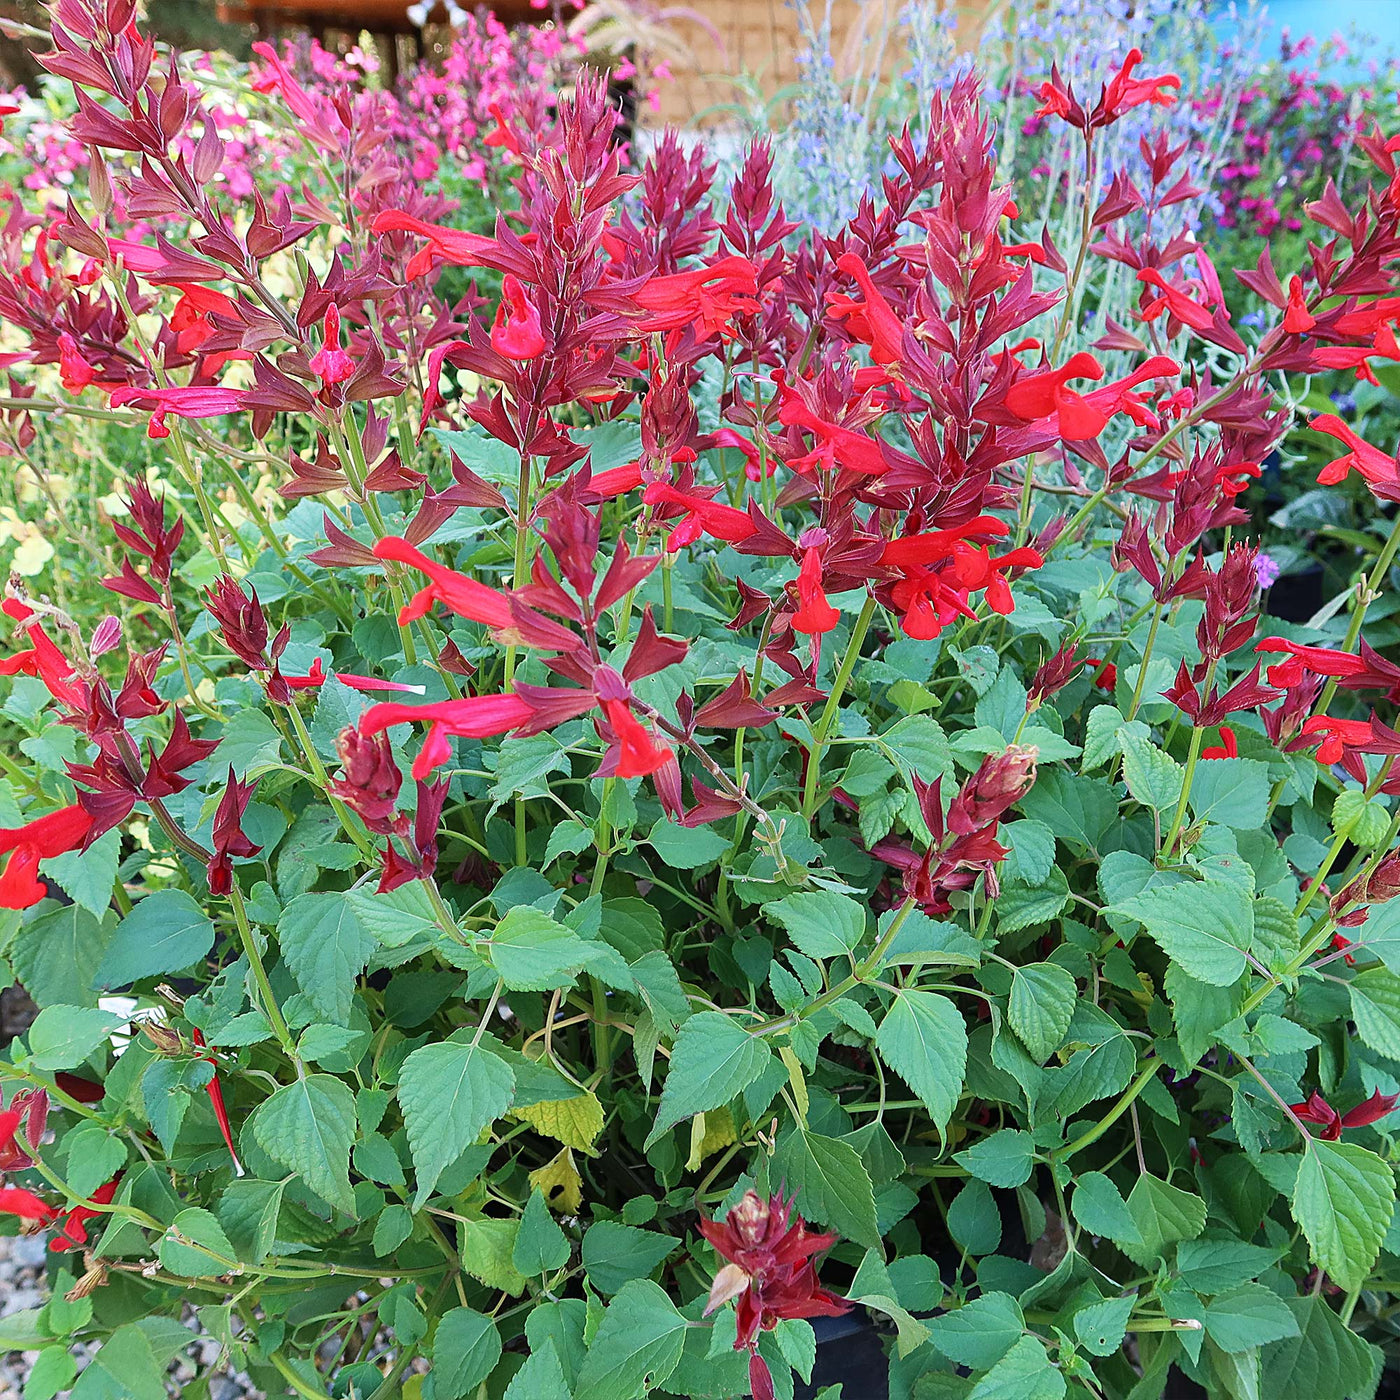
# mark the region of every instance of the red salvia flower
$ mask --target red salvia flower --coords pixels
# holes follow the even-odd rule
[[[870,347],[872,357],[879,365],[890,366],[897,365],[901,359],[904,326],[885,297],[876,286],[864,260],[854,252],[846,252],[837,259],[836,268],[856,281],[864,300],[829,291],[826,298],[829,310],[833,317],[841,321],[852,336]]]
[[[415,706],[399,702],[385,702],[372,706],[359,720],[358,727],[362,736],[374,736],[395,725],[414,722],[424,722],[430,725],[428,736],[412,767],[412,777],[422,780],[450,757],[452,737],[482,738],[510,731],[534,719],[535,711],[516,694],[492,694]],[[592,694],[583,693],[584,709],[593,707]]]
[[[823,568],[820,550],[810,546],[803,553],[796,585],[799,607],[792,617],[792,625],[795,630],[811,635],[821,635],[835,628],[839,620],[839,611],[829,603],[822,584]]]
[[[58,1216],[58,1211],[31,1191],[20,1187],[0,1187],[0,1213],[12,1215],[40,1226],[50,1225]]]
[[[18,828],[0,829],[0,854],[9,853],[10,858],[0,879],[0,908],[25,909],[38,903],[47,895],[47,888],[37,877],[40,860],[82,848],[94,820],[80,805],[72,805],[37,818]]]
[[[623,778],[637,778],[652,775],[669,762],[674,761],[674,752],[669,745],[657,741],[623,701],[609,699],[601,701],[601,707],[616,737],[619,753],[614,775]]]
[[[58,338],[60,380],[65,390],[75,395],[79,393],[98,378],[98,371],[83,355],[74,337],[69,332],[62,332]]]
[[[245,406],[246,393],[215,386],[185,386],[163,389],[129,386],[122,386],[113,392],[110,402],[114,408],[131,403],[152,410],[147,432],[148,437],[155,439],[168,437],[170,431],[165,421],[168,414],[189,419],[201,419],[223,416],[242,411]]]
[[[809,1232],[801,1217],[792,1213],[791,1202],[778,1195],[765,1200],[749,1190],[723,1222],[701,1219],[697,1228],[725,1262],[716,1275],[704,1311],[707,1316],[731,1300],[736,1300],[736,1350],[750,1352],[750,1382],[755,1400],[773,1400],[774,1390],[768,1367],[756,1351],[760,1332],[774,1329],[781,1320],[843,1315],[852,1304],[819,1286],[813,1257],[834,1246],[839,1236]]]
[[[63,1253],[85,1245],[88,1239],[85,1222],[106,1213],[89,1208],[90,1205],[108,1205],[113,1200],[121,1178],[121,1173],[95,1191],[89,1199],[89,1205],[81,1205],[71,1209],[64,1215],[50,1218],[54,1226],[54,1234],[50,1241],[50,1250],[56,1253]]]
[[[1295,275],[1290,278],[1289,292],[1282,325],[1285,332],[1289,334],[1302,334],[1313,329],[1317,321],[1308,309],[1301,278]]]
[[[538,358],[546,349],[539,310],[530,300],[518,278],[509,273],[504,276],[502,295],[490,332],[490,343],[498,353],[511,360],[526,361]]]
[[[736,315],[751,315],[759,310],[757,270],[748,259],[734,254],[705,267],[664,276],[653,276],[631,298],[638,307],[649,313],[641,323],[641,329],[650,332],[663,332],[694,325],[699,340],[708,340],[723,330]]]
[[[331,782],[329,791],[359,816],[369,831],[386,836],[397,828],[397,801],[402,785],[402,776],[386,733],[366,734],[348,725],[338,733],[336,746],[343,770],[342,776]]]
[[[1235,733],[1231,727],[1221,725],[1219,731],[1221,744],[1217,746],[1209,746],[1202,749],[1201,754],[1201,759],[1214,760],[1238,757],[1238,745]]]
[[[1058,435],[1073,441],[1086,441],[1097,437],[1108,422],[1108,414],[1088,402],[1085,397],[1067,388],[1067,381],[1078,378],[1102,379],[1105,370],[1096,357],[1086,352],[1074,354],[1059,370],[1050,369],[1019,379],[1007,392],[1005,406],[1009,413],[1026,422],[1056,419]]]
[[[1145,303],[1141,313],[1144,320],[1152,321],[1165,312],[1173,319],[1197,330],[1209,330],[1215,322],[1212,312],[1180,287],[1169,284],[1157,268],[1143,268],[1137,274],[1138,280],[1157,289],[1161,295]]]
[[[1365,1126],[1376,1122],[1388,1115],[1400,1100],[1400,1094],[1386,1095],[1377,1090],[1364,1102],[1344,1114],[1340,1114],[1315,1089],[1305,1102],[1289,1106],[1292,1112],[1303,1122],[1321,1125],[1323,1131],[1316,1135],[1324,1140],[1333,1141],[1340,1139],[1343,1128]]]
[[[1378,495],[1387,500],[1400,499],[1400,461],[1363,440],[1342,420],[1334,414],[1322,414],[1313,418],[1308,425],[1314,430],[1337,438],[1352,448],[1350,452],[1327,465],[1317,477],[1318,483],[1330,485],[1341,482],[1352,470],[1356,470]]]
[[[1120,70],[1107,85],[1100,103],[1105,126],[1134,108],[1146,104],[1169,106],[1175,103],[1181,80],[1177,75],[1167,74],[1149,78],[1133,78],[1132,71],[1143,58],[1142,51],[1135,47],[1129,51]]]
[[[339,307],[332,302],[325,312],[323,345],[310,360],[310,369],[327,385],[339,384],[351,378],[356,373],[357,365],[350,353],[341,347],[341,321]]]
[[[245,1172],[235,1150],[230,1123],[222,1090],[217,1071],[217,1062],[211,1053],[199,1057],[216,1068],[206,1088],[215,1119],[232,1160],[237,1176],[242,1177]],[[192,1030],[192,1039],[196,1047],[206,1048],[206,1041],[201,1031],[196,1026]]]
[[[647,486],[642,498],[644,503],[651,506],[678,507],[684,512],[683,518],[669,533],[666,544],[667,551],[674,553],[706,534],[733,544],[748,539],[756,533],[754,521],[747,513],[692,491],[682,491],[664,482],[656,481]]]

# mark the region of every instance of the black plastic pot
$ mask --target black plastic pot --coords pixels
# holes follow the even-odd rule
[[[822,1387],[839,1383],[843,1385],[843,1395],[851,1400],[888,1400],[888,1362],[880,1333],[865,1313],[857,1311],[847,1315],[833,1318],[821,1317],[811,1320],[817,1339],[816,1359],[811,1385],[796,1384],[795,1400],[810,1400]]]

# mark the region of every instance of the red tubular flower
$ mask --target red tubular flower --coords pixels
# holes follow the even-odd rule
[[[88,1205],[79,1205],[58,1218],[50,1217],[55,1226],[55,1233],[50,1242],[50,1250],[56,1253],[63,1253],[86,1244],[88,1238],[84,1223],[106,1213],[98,1210],[90,1209]],[[89,1199],[89,1205],[106,1205],[111,1203],[121,1178],[121,1173],[95,1191]]]
[[[152,409],[152,413],[147,432],[149,438],[163,438],[170,435],[164,419],[170,414],[189,419],[202,419],[227,415],[241,411],[244,407],[245,393],[216,386],[184,386],[162,389],[128,386],[121,386],[112,394],[110,402],[113,408],[136,402],[139,407]]]
[[[373,706],[361,716],[358,726],[361,735],[373,736],[394,725],[413,722],[424,722],[430,725],[428,736],[412,768],[412,777],[422,780],[451,756],[451,737],[482,738],[506,732],[527,723],[534,715],[534,710],[516,694],[492,694],[417,706],[396,702],[384,702]],[[592,693],[581,692],[585,709],[593,707]]]
[[[870,346],[872,357],[879,365],[896,366],[900,361],[905,327],[876,285],[864,260],[852,251],[837,258],[836,268],[856,281],[864,300],[833,292],[827,294],[828,309],[834,318],[842,321],[848,331],[858,340]]]
[[[644,777],[655,773],[674,758],[674,750],[663,742],[658,742],[622,700],[602,700],[601,707],[616,736],[619,752],[618,761],[613,775],[624,779]]]
[[[733,544],[748,539],[757,531],[754,522],[746,512],[692,492],[682,491],[664,482],[657,481],[648,485],[642,496],[644,504],[652,506],[678,506],[686,513],[670,533],[666,545],[667,551],[674,553],[706,534]]]
[[[237,1177],[243,1177],[245,1173],[234,1147],[229,1118],[217,1072],[217,1062],[211,1054],[200,1057],[215,1068],[215,1073],[206,1087],[218,1127],[232,1159]],[[196,1027],[192,1029],[192,1038],[196,1047],[205,1048],[206,1042],[201,1031]]]
[[[706,1317],[731,1300],[736,1300],[736,1350],[750,1352],[750,1381],[755,1400],[772,1400],[774,1392],[771,1376],[757,1349],[759,1333],[774,1329],[781,1320],[843,1315],[852,1304],[818,1285],[813,1257],[834,1246],[839,1236],[810,1232],[779,1193],[766,1201],[750,1190],[722,1222],[700,1219],[698,1229],[726,1263],[716,1273],[704,1312]]]
[[[401,211],[386,211],[376,216],[371,227],[374,233],[411,232],[428,239],[428,246],[414,255],[405,268],[405,278],[410,281],[425,274],[430,269],[435,256],[456,266],[484,266],[484,256],[497,252],[499,247],[495,239],[460,230],[432,224]]]
[[[435,602],[440,602],[451,611],[496,630],[507,630],[513,625],[509,597],[504,593],[445,566],[428,557],[405,539],[389,536],[376,541],[373,552],[376,558],[387,559],[408,565],[428,575],[433,582],[415,594],[401,611],[399,621],[403,625],[429,612]]]
[[[1056,416],[1060,436],[1071,441],[1086,441],[1096,438],[1108,422],[1108,415],[1088,402],[1084,397],[1066,387],[1068,380],[1078,378],[1102,379],[1104,372],[1102,365],[1092,354],[1081,352],[1074,355],[1058,370],[1048,369],[1020,379],[1008,390],[1005,401],[1006,410],[1023,421],[1041,421]]]
[[[329,791],[360,817],[368,829],[378,834],[387,835],[397,827],[397,801],[402,785],[402,776],[387,737],[383,732],[367,735],[348,725],[339,732],[336,745],[343,771],[342,776],[332,781]]]
[[[993,559],[988,550],[960,546],[955,555],[951,572],[960,586],[968,592],[983,590],[988,606],[999,615],[1010,615],[1014,610],[1014,603],[1005,574],[1010,569],[1038,569],[1044,564],[1043,556],[1036,550],[1022,545],[998,559]]]
[[[324,321],[324,340],[322,346],[310,360],[310,369],[321,378],[325,385],[338,384],[352,377],[357,368],[355,360],[347,351],[341,348],[341,322],[339,308],[333,302],[327,308]]]
[[[595,473],[590,478],[588,490],[605,499],[612,499],[640,486],[643,480],[640,460],[622,466]]]
[[[1145,304],[1141,313],[1144,320],[1150,321],[1155,319],[1165,311],[1174,319],[1197,330],[1210,329],[1214,323],[1214,317],[1210,310],[1179,288],[1169,285],[1157,268],[1144,268],[1136,274],[1139,281],[1156,288],[1161,295]]]
[[[650,314],[640,324],[640,329],[649,332],[664,332],[694,324],[699,340],[708,340],[724,329],[735,315],[756,313],[759,309],[757,270],[748,259],[734,254],[709,266],[665,276],[653,276],[631,298],[637,306]]]
[[[92,818],[80,805],[72,805],[38,818],[18,828],[0,830],[0,854],[11,853],[0,881],[0,908],[24,909],[40,902],[47,895],[47,887],[37,879],[39,861],[81,848],[92,825]]]
[[[1176,102],[1176,92],[1163,89],[1179,89],[1181,81],[1177,75],[1167,74],[1149,78],[1132,78],[1132,71],[1143,58],[1142,51],[1135,47],[1129,51],[1120,70],[1107,84],[1099,106],[1103,125],[1107,125],[1133,108],[1146,104],[1169,106]]]
[[[1337,679],[1341,681],[1371,679],[1377,687],[1389,684],[1388,677],[1371,676],[1372,665],[1361,656],[1331,648],[1302,645],[1279,637],[1269,637],[1256,643],[1256,653],[1287,653],[1289,660],[1268,666],[1267,675],[1270,684],[1286,690],[1291,690],[1304,682],[1307,673]]]
[[[32,1192],[22,1187],[0,1187],[0,1213],[13,1215],[41,1226],[45,1226],[53,1222],[58,1216],[58,1211]]]
[[[84,357],[74,337],[68,331],[59,335],[59,361],[60,379],[64,389],[70,393],[77,394],[97,379],[99,373]]]
[[[1342,481],[1353,470],[1357,470],[1378,495],[1386,499],[1396,499],[1400,492],[1400,461],[1361,439],[1343,420],[1332,414],[1322,414],[1313,418],[1308,425],[1314,430],[1337,438],[1349,446],[1352,451],[1327,465],[1317,477],[1319,484],[1335,484]]]
[[[1291,1110],[1302,1122],[1320,1125],[1323,1131],[1316,1135],[1327,1142],[1340,1139],[1343,1128],[1369,1125],[1388,1115],[1400,1100],[1400,1095],[1382,1095],[1378,1089],[1366,1101],[1344,1114],[1340,1114],[1315,1089],[1305,1102],[1289,1106]]]
[[[975,537],[1001,538],[1009,534],[1011,527],[997,517],[980,515],[961,526],[943,530],[902,536],[889,541],[883,549],[880,562],[885,565],[900,568],[926,566],[954,557],[959,545]]]
[[[1348,748],[1368,744],[1374,736],[1370,721],[1353,721],[1333,718],[1323,715],[1317,715],[1308,719],[1302,727],[1301,738],[1294,743],[1301,748],[1307,740],[1315,741],[1320,737],[1316,755],[1317,761],[1328,766],[1342,762]],[[1289,745],[1290,750],[1296,745]]]
[[[939,635],[943,628],[959,616],[975,621],[977,615],[968,605],[966,592],[952,589],[941,574],[931,569],[916,566],[904,570],[904,576],[890,589],[893,606],[901,613],[901,626],[906,635],[917,640],[931,640]]]
[[[518,136],[507,122],[500,103],[495,101],[488,104],[488,110],[496,124],[484,138],[484,144],[489,147],[502,148],[519,158],[522,153],[522,145]]]
[[[225,791],[216,810],[212,826],[213,855],[208,866],[208,877],[211,894],[228,895],[232,887],[232,859],[237,858],[251,858],[263,848],[250,840],[241,829],[241,822],[256,787],[256,781],[241,782],[230,767]]]
[[[497,309],[490,333],[491,344],[496,351],[507,358],[519,361],[527,361],[537,358],[544,353],[546,347],[539,310],[529,299],[521,282],[512,273],[504,275],[502,299]]]
[[[1214,760],[1238,757],[1238,747],[1236,735],[1231,727],[1221,725],[1219,732],[1222,743],[1217,746],[1209,746],[1202,749],[1201,754],[1201,759]]]
[[[1291,276],[1287,303],[1283,320],[1283,330],[1290,334],[1301,334],[1312,330],[1316,323],[1316,319],[1308,309],[1301,278],[1295,275]]]
[[[792,617],[792,626],[795,630],[811,635],[821,635],[835,628],[839,620],[839,611],[829,603],[822,585],[822,562],[820,551],[814,547],[809,547],[803,553],[797,584],[799,607]]]

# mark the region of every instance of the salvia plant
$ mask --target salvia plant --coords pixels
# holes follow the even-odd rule
[[[71,138],[92,152],[86,190],[54,218],[13,211],[0,242],[4,450],[24,472],[63,423],[88,422],[129,453],[125,487],[69,572],[92,574],[71,608],[18,575],[6,591],[0,952],[40,1011],[0,1066],[0,1207],[11,1230],[47,1232],[51,1301],[0,1322],[3,1344],[35,1351],[28,1396],[159,1397],[195,1326],[221,1349],[183,1394],[232,1366],[266,1394],[513,1400],[792,1396],[818,1361],[816,1320],[859,1315],[885,1336],[893,1397],[1159,1397],[1183,1374],[1216,1396],[1370,1397],[1392,1346],[1400,1260],[1391,1125],[1400,1093],[1399,664],[1387,655],[1400,491],[1395,445],[1292,407],[1312,374],[1374,376],[1397,354],[1400,138],[1375,125],[1355,138],[1371,181],[1312,203],[1307,259],[1222,268],[1168,214],[1194,190],[1171,124],[1182,81],[1131,52],[1099,83],[1046,71],[1035,96],[1083,157],[1075,238],[1062,243],[1020,212],[971,74],[934,94],[920,130],[891,137],[892,170],[843,225],[797,224],[774,195],[772,153],[756,143],[730,185],[673,137],[630,172],[602,81],[582,76],[549,124],[502,120],[492,154],[512,176],[518,213],[476,233],[385,149],[388,138],[345,93],[312,91],[273,53],[266,86],[334,180],[223,192],[224,141],[196,72],[153,46],[126,0],[57,0],[46,67],[76,89]],[[1238,500],[1288,434],[1314,444],[1322,490],[1359,478],[1372,501],[1344,604],[1308,627],[1260,621],[1269,571]],[[1075,351],[1082,281],[1107,262],[1131,277],[1132,309]],[[1150,115],[1137,181],[1096,156],[1121,120]],[[1231,320],[1221,277],[1247,288],[1260,323]]]

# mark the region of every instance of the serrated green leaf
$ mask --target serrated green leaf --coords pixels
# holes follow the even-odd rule
[[[1395,1183],[1392,1170],[1378,1155],[1358,1145],[1312,1138],[1306,1144],[1292,1194],[1292,1213],[1309,1241],[1312,1258],[1339,1286],[1350,1290],[1361,1286],[1376,1261],[1395,1206]]]
[[[235,1250],[217,1218],[208,1211],[200,1208],[187,1208],[178,1213],[158,1242],[158,1256],[163,1267],[171,1273],[187,1277],[213,1277],[229,1272],[229,1262],[235,1258]]]
[[[1014,974],[1008,1007],[1008,1017],[1012,1028],[1035,1060],[1044,1063],[1061,1045],[1075,1010],[1078,994],[1074,977],[1063,968],[1050,962],[1017,967]]]
[[[1050,1361],[1042,1342],[1034,1336],[1022,1336],[973,1388],[967,1400],[1062,1400],[1067,1388],[1065,1379]]]
[[[313,1074],[281,1088],[257,1108],[249,1121],[255,1142],[275,1161],[301,1176],[311,1190],[338,1209],[353,1213],[353,1201],[348,1176],[350,1152],[356,1125],[354,1098],[347,1086],[329,1074]]]
[[[95,1051],[107,1042],[112,1033],[126,1025],[124,1018],[109,1012],[77,1006],[54,1005],[44,1008],[35,1019],[28,1032],[30,1059],[36,1069],[48,1071],[67,1070],[79,1066]]]
[[[555,1272],[567,1263],[570,1253],[569,1241],[552,1216],[541,1192],[537,1189],[532,1191],[521,1217],[512,1255],[512,1263],[523,1276],[532,1277]]]
[[[1358,973],[1349,984],[1352,1017],[1361,1040],[1382,1055],[1392,1059],[1400,1058],[1400,978],[1386,968],[1376,968]]]
[[[827,891],[794,894],[766,905],[763,913],[776,920],[786,931],[793,945],[808,957],[822,959],[845,955],[858,946],[866,930],[866,912],[855,900]]]
[[[1002,1129],[981,1140],[969,1148],[955,1154],[955,1159],[975,1177],[992,1186],[1007,1188],[1019,1186],[1029,1179],[1033,1164],[1034,1142],[1029,1133],[1013,1129]]]
[[[277,934],[283,960],[317,1013],[327,1020],[344,1025],[349,1019],[355,982],[375,948],[375,940],[363,924],[354,905],[341,894],[309,893],[297,896],[284,909],[278,921]]]
[[[881,1234],[877,1221],[873,1186],[869,1173],[852,1145],[798,1127],[779,1140],[772,1166],[773,1180],[785,1182],[788,1190],[796,1194],[798,1209],[805,1218],[826,1225],[846,1237],[870,1248],[880,1248]]]
[[[961,1013],[949,998],[930,992],[902,990],[897,993],[877,1032],[876,1046],[883,1060],[905,1080],[927,1107],[935,1125],[942,1133],[961,1094],[966,1069],[967,1033]]]
[[[512,990],[553,990],[571,985],[589,959],[590,951],[587,944],[577,933],[539,909],[522,905],[508,911],[497,926],[488,945],[481,945],[507,987]]]
[[[1249,893],[1236,884],[1220,880],[1183,883],[1149,890],[1115,906],[1111,913],[1127,915],[1142,922],[1148,934],[1191,977],[1218,987],[1234,984],[1246,966],[1244,950],[1249,947],[1253,931],[1253,907]]]
[[[1184,775],[1182,768],[1149,737],[1133,735],[1121,743],[1124,779],[1134,800],[1159,812],[1174,808],[1179,802]]]
[[[1136,1301],[1136,1294],[1129,1294],[1122,1297],[1091,1304],[1075,1312],[1073,1319],[1074,1332],[1081,1345],[1094,1356],[1106,1358],[1120,1350],[1125,1337],[1127,1324]]]
[[[607,1308],[578,1373],[574,1400],[636,1400],[646,1389],[661,1387],[680,1362],[688,1323],[658,1284],[644,1279],[627,1282]]]
[[[681,1027],[675,1041],[655,1123],[647,1139],[648,1147],[680,1120],[727,1104],[761,1074],[773,1055],[764,1041],[748,1033],[737,1021],[719,1012],[702,1012],[689,1017]]]
[[[1004,1356],[1025,1330],[1024,1316],[1016,1300],[1004,1292],[993,1291],[931,1320],[929,1326],[933,1346],[955,1364],[977,1370],[988,1369]]]
[[[215,931],[212,922],[189,894],[179,890],[158,890],[137,902],[131,912],[119,922],[94,977],[93,985],[106,989],[127,986],[143,977],[182,971],[206,956],[213,945]]]
[[[492,1319],[468,1307],[457,1307],[442,1315],[433,1336],[431,1351],[434,1400],[458,1400],[471,1392],[490,1375],[502,1353],[502,1342],[498,1328]]]
[[[1208,1336],[1225,1352],[1241,1352],[1299,1334],[1298,1324],[1281,1297],[1259,1283],[1246,1283],[1213,1298],[1206,1308],[1202,1319]]]
[[[1202,1198],[1150,1175],[1141,1175],[1130,1194],[1127,1204],[1142,1243],[1118,1241],[1129,1257],[1141,1264],[1160,1258],[1168,1246],[1198,1236],[1204,1228],[1207,1211]]]
[[[582,1261],[589,1280],[600,1293],[610,1295],[617,1293],[630,1279],[646,1277],[681,1243],[676,1237],[612,1221],[599,1221],[590,1226],[583,1238]]]
[[[434,1045],[425,1045],[408,1056],[401,1069],[398,1093],[417,1179],[413,1208],[418,1210],[431,1195],[441,1173],[475,1142],[483,1129],[507,1110],[515,1090],[515,1075],[510,1065],[483,1043],[472,1044],[451,1040]]]

